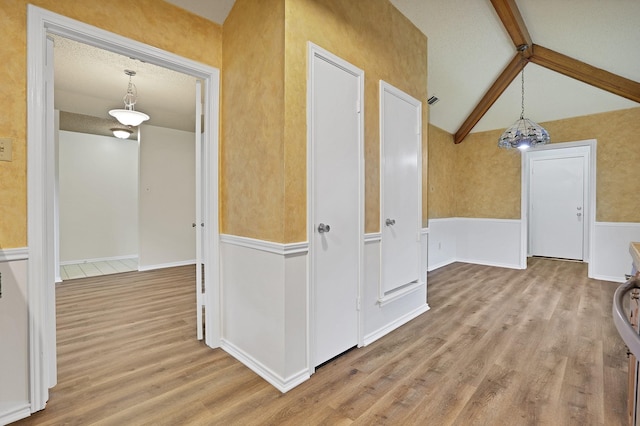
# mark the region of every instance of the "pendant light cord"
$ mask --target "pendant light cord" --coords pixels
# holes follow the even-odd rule
[[[521,114],[520,119],[522,120],[524,117],[524,68],[523,66],[521,73],[521,87],[522,85],[521,92]]]

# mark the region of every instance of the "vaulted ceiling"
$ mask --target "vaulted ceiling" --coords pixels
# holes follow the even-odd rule
[[[640,0],[389,0],[428,37],[428,94],[439,97],[439,102],[430,107],[430,123],[456,136],[456,142],[461,141],[466,133],[505,128],[511,125],[520,115],[521,99],[520,70],[525,63],[525,116],[537,122],[542,122],[640,106]],[[167,84],[168,74],[161,73],[157,85],[148,64],[132,63],[130,58],[105,57],[102,53],[85,54],[78,46],[61,42],[56,47],[56,66],[67,67],[64,71],[56,69],[56,101],[64,105],[75,105],[76,112],[88,110],[80,104],[80,93],[86,90],[91,93],[93,108],[107,109],[120,102],[121,95],[113,100],[113,93],[124,93],[127,83],[122,69],[132,67],[140,72],[135,78],[140,94],[140,108],[154,117],[181,115],[177,108],[191,108],[193,80],[176,76],[177,84]],[[234,4],[234,0],[166,0],[221,25]],[[524,63],[516,47],[521,44],[528,44]],[[111,61],[110,66],[96,64],[91,72],[86,72],[92,61]],[[97,98],[103,95],[110,99],[112,106],[100,106]],[[153,114],[153,103],[159,104],[160,112]],[[164,99],[150,102],[149,95]],[[164,89],[173,89],[162,98]],[[156,119],[154,125],[165,125]],[[65,48],[77,50],[64,53]],[[593,80],[588,84],[580,80]]]

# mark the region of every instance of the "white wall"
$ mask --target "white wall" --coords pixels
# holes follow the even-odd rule
[[[195,263],[195,231],[191,224],[195,221],[195,133],[147,125],[142,125],[140,129],[140,187],[139,210],[139,269],[144,270]]]
[[[307,345],[307,308],[308,304],[307,285],[307,259],[308,247],[307,243],[293,244],[282,244],[228,235],[221,235],[222,315],[222,348],[238,359],[282,392],[286,392],[309,377]]]
[[[590,274],[593,278],[610,281],[619,282],[623,282],[626,274],[630,274],[632,269],[632,258],[629,250],[630,242],[640,242],[640,223],[629,223],[595,222],[594,247],[591,254]]]
[[[229,235],[221,235],[221,272],[222,348],[284,393],[309,378],[310,369],[308,347],[312,338],[309,334],[310,301],[308,291],[308,242],[282,244]],[[362,285],[360,318],[361,324],[361,344],[366,345],[385,335],[429,309],[426,298],[426,257],[427,235],[423,234],[422,248],[424,256],[422,260],[420,285],[416,289],[384,304],[380,304],[380,234],[366,237],[364,256],[364,277]]]
[[[27,249],[18,249],[0,250],[1,295],[0,300],[0,424],[7,424],[30,415],[29,392],[28,384],[29,372],[28,331],[27,286]]]
[[[430,271],[457,261],[462,262],[521,269],[519,261],[523,247],[519,220],[482,219],[466,218],[445,218],[429,220],[429,236],[428,269]],[[589,278],[623,283],[625,274],[630,274],[632,266],[632,259],[629,253],[629,246],[632,241],[640,241],[640,223],[622,223],[596,222],[591,249],[589,265]]]
[[[463,218],[429,219],[429,232],[428,271],[433,270],[456,261],[517,269],[521,268],[521,220]]]
[[[64,131],[59,131],[59,198],[60,220],[60,263],[66,262],[136,256],[138,251],[138,219],[138,143],[134,140],[123,140],[111,137],[93,135]]]

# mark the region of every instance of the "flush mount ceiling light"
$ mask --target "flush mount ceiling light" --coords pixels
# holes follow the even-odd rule
[[[138,111],[135,111],[134,107],[137,100],[137,91],[136,86],[131,82],[132,76],[136,76],[136,72],[131,70],[125,70],[124,73],[129,76],[129,81],[127,91],[123,99],[125,107],[124,109],[114,109],[109,111],[109,114],[117,119],[122,124],[126,126],[139,126],[142,122],[151,119],[148,115]]]
[[[521,114],[519,119],[499,137],[498,147],[507,149],[516,148],[524,150],[548,143],[550,139],[549,133],[543,127],[532,121],[524,117],[524,66],[521,71],[522,89],[522,95]],[[522,45],[517,48],[521,53],[528,48],[528,45]]]
[[[133,132],[133,131],[129,129],[117,128],[112,128],[110,129],[113,133],[113,134],[116,138],[123,139],[128,139],[129,137]]]

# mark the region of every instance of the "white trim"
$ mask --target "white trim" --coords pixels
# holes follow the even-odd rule
[[[220,242],[223,243],[249,248],[285,256],[302,253],[307,253],[309,249],[309,242],[285,243],[279,243],[263,240],[227,234],[220,234]]]
[[[151,63],[202,79],[205,83],[204,141],[208,150],[207,163],[213,170],[205,183],[215,195],[210,197],[205,209],[208,213],[203,221],[208,225],[209,243],[206,270],[216,272],[209,275],[212,279],[211,286],[205,291],[207,345],[213,347],[219,346],[220,333],[219,284],[218,209],[218,170],[219,89],[220,73],[217,69],[137,41],[112,33],[29,4],[27,8],[27,119],[28,242],[29,246],[28,288],[30,319],[29,327],[30,367],[30,399],[32,412],[44,409],[48,396],[48,362],[55,357],[55,348],[48,347],[47,336],[56,330],[47,318],[47,304],[51,298],[46,284],[55,282],[54,261],[55,252],[53,238],[54,233],[52,197],[46,191],[54,180],[51,168],[52,155],[47,144],[47,106],[45,93],[46,37],[48,32],[103,49]]]
[[[640,223],[636,222],[600,222],[598,221],[594,224],[598,227],[639,227]]]
[[[82,259],[59,262],[61,266],[77,264],[86,263],[107,262],[111,261],[130,260],[138,260],[138,255],[126,255],[122,256],[117,256],[100,258]]]
[[[459,261],[458,259],[452,259],[444,261],[432,265],[428,265],[427,272],[431,272],[435,270],[449,265]]]
[[[382,337],[401,326],[407,323],[430,309],[429,305],[425,303],[425,304],[401,317],[396,320],[373,332],[366,335],[364,338],[363,346],[366,346]]]
[[[414,292],[422,288],[426,284],[423,282],[417,281],[393,290],[387,294],[385,294],[381,297],[378,298],[378,303],[381,307],[386,305],[396,300]]]
[[[588,263],[588,276],[593,279],[593,263],[591,260],[591,254],[593,250],[595,228],[596,210],[596,175],[597,139],[589,139],[574,142],[554,143],[542,146],[530,151],[525,151],[521,157],[521,265],[522,269],[526,269],[527,261],[527,255],[529,251],[528,237],[529,217],[528,210],[529,206],[530,168],[531,156],[541,151],[550,151],[569,148],[588,147],[587,157],[589,162],[588,167],[588,183],[589,187],[587,197],[588,206],[583,210],[588,217],[584,238],[584,261]]]
[[[4,249],[0,249],[0,262],[7,261],[12,261],[25,260],[29,259],[29,250],[26,246],[22,248]]]
[[[307,292],[308,296],[307,315],[308,320],[307,349],[309,376],[315,372],[315,364],[313,359],[315,340],[314,330],[315,308],[314,300],[315,286],[315,269],[313,240],[315,219],[315,208],[313,200],[315,192],[315,182],[313,178],[315,174],[315,164],[313,144],[314,127],[313,112],[314,99],[313,94],[314,68],[314,58],[318,57],[358,77],[359,92],[357,104],[359,116],[358,147],[359,154],[358,169],[359,188],[358,199],[358,220],[361,238],[358,248],[358,269],[357,300],[361,302],[363,295],[364,267],[364,223],[365,219],[364,208],[364,120],[365,114],[364,93],[365,89],[364,84],[365,72],[308,40],[307,45],[307,135],[307,231],[309,242],[308,273]],[[358,346],[362,346],[364,341],[363,310],[358,311]]]
[[[382,236],[381,232],[378,232],[374,233],[369,233],[365,234],[364,239],[365,244],[368,243],[377,242],[381,241]]]
[[[305,381],[309,379],[310,375],[309,371],[306,367],[300,371],[285,378],[283,378],[236,346],[223,338],[221,341],[221,348],[246,366],[272,385],[277,388],[280,392],[285,393]]]
[[[139,266],[138,271],[142,272],[160,269],[164,269],[169,268],[183,266],[192,265],[196,264],[196,259],[190,259],[192,260],[187,260],[174,262],[170,262],[161,264],[149,265]]]
[[[11,408],[3,412],[0,412],[0,425],[7,425],[30,416],[31,414],[30,405],[28,402]]]

